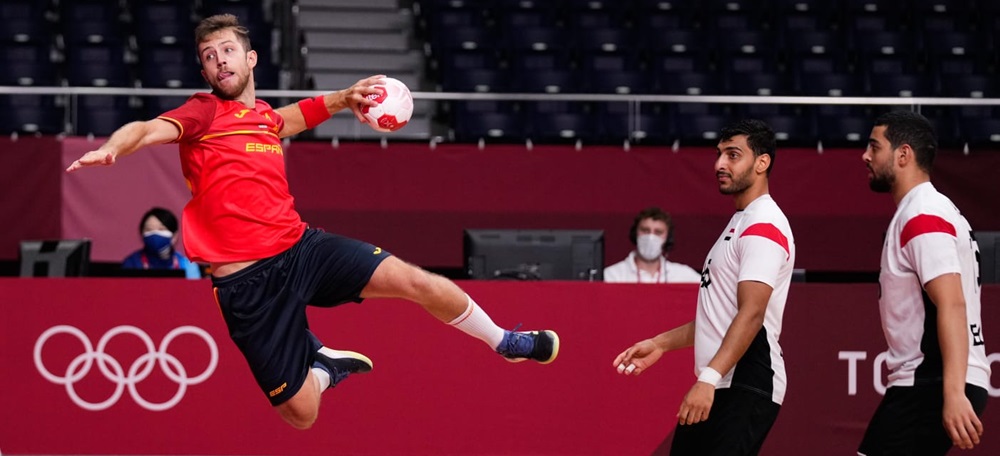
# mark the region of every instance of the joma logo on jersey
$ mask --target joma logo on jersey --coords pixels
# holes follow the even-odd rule
[[[249,109],[242,109],[241,111],[233,115],[237,118],[240,119],[241,119],[251,110]]]
[[[283,155],[283,150],[280,144],[269,144],[250,142],[246,143],[245,150],[246,152],[255,153],[272,153],[280,155]]]

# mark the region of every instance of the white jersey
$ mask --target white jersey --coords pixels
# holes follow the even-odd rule
[[[635,260],[636,252],[632,251],[627,258],[604,269],[603,276],[605,282],[612,283],[699,283],[701,279],[701,273],[686,265],[668,261],[661,255],[660,260],[660,267],[658,273],[650,273],[643,270],[639,270]]]
[[[763,326],[739,361],[730,372],[725,372],[716,388],[739,387],[765,395],[778,405],[782,403],[786,386],[786,374],[781,349],[778,343],[782,325],[782,317],[792,276],[795,257],[795,244],[787,218],[770,196],[765,194],[759,197],[734,215],[707,257],[698,299],[695,335],[695,374],[699,375],[717,353],[728,330],[738,311],[737,284],[743,281],[754,281],[767,284],[773,289],[766,308]]]
[[[905,386],[943,381],[943,367],[937,329],[937,308],[924,291],[923,285],[944,274],[959,272],[966,306],[969,352],[966,382],[989,389],[990,365],[987,361],[982,326],[978,246],[973,237],[970,225],[951,201],[928,182],[914,187],[901,200],[886,234],[881,260],[879,305],[883,329],[889,348],[886,363],[889,370],[889,386]]]

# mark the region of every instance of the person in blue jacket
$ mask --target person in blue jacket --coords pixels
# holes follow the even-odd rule
[[[164,270],[184,270],[186,278],[193,279],[202,278],[199,267],[174,248],[179,234],[179,224],[175,215],[169,210],[159,207],[154,207],[145,213],[140,220],[139,232],[143,242],[143,247],[126,257],[122,264],[123,269]]]

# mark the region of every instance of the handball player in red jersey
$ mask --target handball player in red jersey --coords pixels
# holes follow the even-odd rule
[[[304,306],[330,307],[367,298],[402,298],[418,303],[434,317],[482,341],[510,361],[552,362],[558,354],[559,338],[553,330],[516,332],[500,329],[480,307],[454,283],[398,259],[374,245],[308,227],[295,210],[286,177],[281,139],[317,126],[339,110],[348,109],[363,123],[359,105],[375,105],[366,96],[377,92],[372,88],[385,76],[377,75],[360,80],[351,87],[275,109],[255,97],[253,70],[259,57],[250,44],[248,31],[235,16],[225,14],[205,18],[194,30],[202,72],[213,92],[195,94],[181,106],[149,121],[136,121],[120,127],[99,149],[86,153],[67,168],[68,173],[88,166],[105,166],[148,145],[178,142],[183,173],[193,194],[183,213],[183,245],[192,260],[211,264],[213,290],[233,340],[244,355],[262,391],[286,422],[298,429],[308,429],[317,419],[321,393],[352,374],[371,371],[373,362],[360,353],[327,348],[309,331]]]

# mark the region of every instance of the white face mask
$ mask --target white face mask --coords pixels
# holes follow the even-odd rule
[[[662,249],[665,242],[665,239],[654,234],[645,234],[637,236],[637,249],[639,256],[648,261],[652,261],[658,259],[662,253]]]

